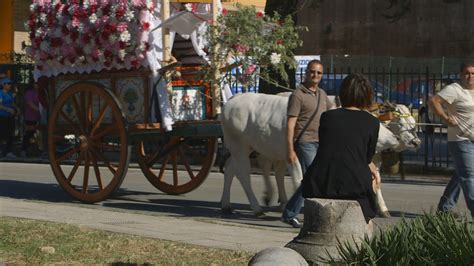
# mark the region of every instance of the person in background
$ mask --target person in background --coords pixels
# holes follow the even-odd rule
[[[25,134],[24,132],[22,143],[20,155],[22,157],[26,157],[28,150],[30,146],[31,140],[34,136],[38,125],[41,118],[40,109],[40,102],[38,94],[39,85],[36,82],[31,89],[26,90],[24,97],[24,110],[23,117],[24,115]]]
[[[287,113],[287,126],[288,163],[294,163],[298,158],[304,175],[307,168],[311,163],[316,155],[318,148],[318,130],[321,113],[330,109],[332,105],[325,92],[319,88],[319,84],[323,76],[323,66],[320,60],[312,60],[307,64],[305,80],[291,95],[289,99]],[[284,222],[289,224],[295,228],[301,228],[302,224],[297,217],[300,212],[304,202],[300,185],[288,202],[283,212],[281,219]]]
[[[7,158],[16,158],[12,151],[12,147],[15,129],[15,117],[17,113],[17,109],[14,104],[15,95],[12,89],[12,81],[8,78],[3,78],[0,82],[2,88],[0,91],[0,135],[1,139],[5,140],[5,147],[1,154]]]
[[[375,152],[380,124],[379,120],[366,111],[372,106],[374,93],[370,82],[363,74],[350,74],[342,82],[339,97],[342,107],[324,112],[321,116],[319,131],[319,147],[315,158],[304,176],[302,183],[303,198],[323,198],[355,200],[359,202],[364,216],[367,222],[376,216],[375,195],[373,189],[373,183],[380,183],[380,176],[377,168],[372,162],[372,158]]]
[[[461,63],[461,69],[460,82],[455,82],[445,87],[435,95],[430,98],[429,105],[437,116],[441,118],[448,126],[448,148],[454,159],[455,173],[451,178],[445,189],[443,194],[440,199],[438,206],[438,211],[451,213],[456,216],[458,215],[453,210],[457,202],[461,189],[463,191],[467,206],[471,213],[471,217],[474,217],[474,132],[473,128],[474,124],[474,61]],[[447,111],[442,107],[447,106]]]

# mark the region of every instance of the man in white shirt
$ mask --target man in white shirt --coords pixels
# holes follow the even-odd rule
[[[447,185],[438,205],[438,211],[445,212],[451,212],[455,207],[461,188],[472,217],[474,217],[474,114],[474,61],[461,63],[461,79],[459,83],[456,82],[446,86],[437,94],[430,99],[429,104],[435,114],[445,121],[448,126],[448,147],[453,157],[456,171],[450,181]],[[447,108],[447,112],[443,109],[443,105]]]

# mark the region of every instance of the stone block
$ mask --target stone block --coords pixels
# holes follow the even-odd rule
[[[309,265],[308,264],[305,259],[297,252],[289,248],[283,247],[273,247],[271,248],[267,248],[259,252],[250,259],[248,266],[276,266],[280,265],[284,266],[288,265],[301,266]]]
[[[373,231],[373,226],[372,222],[366,223],[362,211],[358,202],[351,200],[327,199],[312,198],[305,200],[304,217],[304,225],[297,237],[296,237],[285,246],[299,252],[310,264],[319,264],[320,257],[327,257],[327,252],[336,258],[338,257],[337,246],[338,240],[342,242],[347,241],[354,243],[360,243],[366,233],[371,238]]]

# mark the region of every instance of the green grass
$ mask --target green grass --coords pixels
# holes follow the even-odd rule
[[[448,214],[439,214],[435,215],[425,214],[412,220],[403,219],[401,223],[388,230],[378,232],[372,239],[365,237],[361,244],[346,243],[339,243],[338,247],[339,255],[344,263],[351,265],[474,265],[474,224],[470,223],[465,220],[457,220],[452,216]],[[322,261],[334,263],[341,260],[328,254],[328,259],[322,258]]]
[[[248,252],[232,251],[202,247],[198,246],[123,234],[113,233],[90,229],[72,225],[4,217],[0,217],[0,263],[19,265],[34,265],[43,264],[69,265],[114,264],[118,265],[131,264],[145,265],[149,264],[158,265],[246,265],[253,253]],[[53,247],[55,251],[51,255],[41,250],[45,247]]]

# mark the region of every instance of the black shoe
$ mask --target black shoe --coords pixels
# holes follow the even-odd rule
[[[282,218],[281,221],[290,225],[294,228],[302,228],[302,224],[296,217],[292,217],[294,218],[286,219]]]

